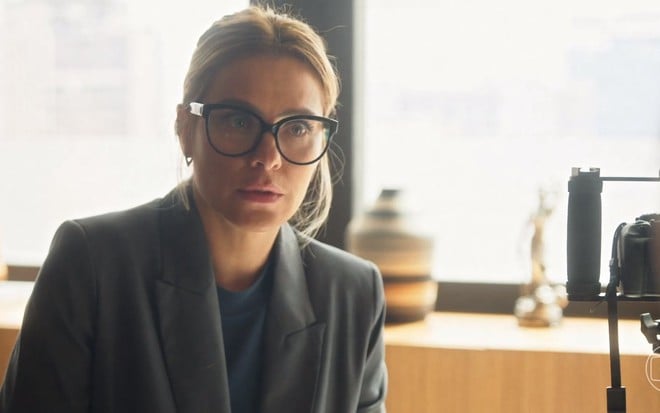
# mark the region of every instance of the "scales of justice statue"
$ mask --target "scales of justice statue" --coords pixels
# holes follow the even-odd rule
[[[556,325],[562,320],[563,310],[568,304],[564,287],[559,285],[554,286],[547,280],[544,253],[544,233],[546,222],[554,210],[556,197],[553,193],[542,188],[539,192],[539,205],[537,210],[530,219],[530,223],[533,228],[533,234],[531,240],[531,281],[522,287],[520,297],[516,300],[514,312],[520,326],[533,327],[547,327]]]

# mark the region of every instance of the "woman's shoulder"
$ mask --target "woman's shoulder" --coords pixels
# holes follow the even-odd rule
[[[158,236],[159,226],[162,211],[170,210],[176,207],[171,193],[164,197],[155,199],[149,202],[128,209],[115,211],[79,218],[70,219],[60,224],[53,238],[52,245],[75,242],[82,242],[92,247],[104,248],[111,244],[114,249],[119,250],[148,242]]]
[[[371,293],[382,289],[382,279],[378,267],[372,262],[336,247],[321,242],[313,239],[303,250],[303,258],[310,282],[325,284],[328,288],[339,286],[357,291],[362,290],[366,293]]]
[[[378,271],[374,263],[334,246],[322,242],[317,240],[310,240],[303,250],[303,255],[307,262],[312,262],[318,265],[331,268],[334,270],[355,271],[370,273]]]
[[[317,241],[311,241],[304,249],[303,258],[307,282],[311,298],[320,318],[330,319],[341,314],[351,318],[362,317],[364,325],[373,323],[384,305],[384,292],[382,278],[378,268],[374,263],[333,246]],[[357,313],[347,310],[352,308],[371,309],[371,311],[361,311]]]
[[[143,204],[126,209],[113,211],[90,216],[72,219],[62,225],[74,225],[80,227],[85,231],[117,231],[140,232],[150,225],[155,225],[158,221],[159,213],[165,210],[169,210],[177,206],[176,194],[170,193],[163,197],[154,199]]]

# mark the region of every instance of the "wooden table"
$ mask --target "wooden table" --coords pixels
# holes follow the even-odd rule
[[[387,402],[388,413],[435,413],[439,412],[476,413],[592,413],[607,412],[605,389],[611,384],[607,319],[565,318],[560,326],[552,328],[520,328],[514,316],[446,313],[432,313],[422,322],[390,326],[385,331],[386,353],[390,387]],[[623,385],[627,388],[627,413],[643,413],[660,412],[660,393],[652,388],[645,375],[646,362],[651,354],[651,347],[640,331],[640,321],[619,320],[619,331]],[[660,369],[660,358],[652,364]]]

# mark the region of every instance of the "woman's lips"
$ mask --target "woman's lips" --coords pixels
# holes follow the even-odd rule
[[[272,188],[247,188],[241,189],[238,192],[242,199],[253,202],[262,203],[271,203],[275,202],[280,199],[283,195],[279,190]]]

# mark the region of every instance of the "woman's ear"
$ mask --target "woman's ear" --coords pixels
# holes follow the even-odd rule
[[[192,144],[191,146],[193,132],[192,128],[193,124],[187,105],[178,104],[176,109],[177,113],[175,125],[175,129],[180,145],[182,151],[185,157],[188,157],[192,155]]]

